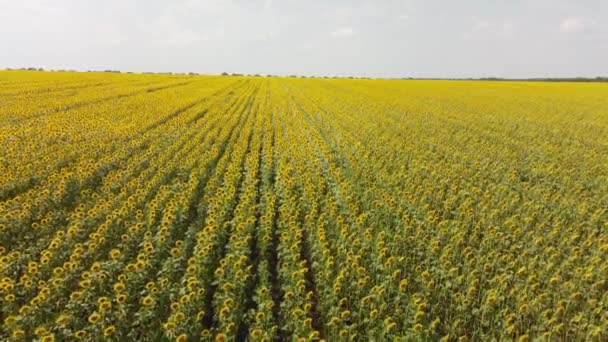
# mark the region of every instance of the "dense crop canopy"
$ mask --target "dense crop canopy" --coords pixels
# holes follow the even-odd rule
[[[412,340],[608,340],[608,86],[604,84],[497,82],[350,80],[21,72],[0,72],[0,340],[86,340],[269,341],[278,340],[381,341],[402,338]]]

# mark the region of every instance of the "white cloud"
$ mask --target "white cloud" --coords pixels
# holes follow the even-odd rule
[[[560,31],[566,33],[578,33],[590,30],[596,26],[596,22],[592,19],[584,17],[568,17],[561,22],[560,27]]]
[[[353,28],[351,27],[341,27],[336,30],[332,32],[331,31],[331,36],[336,37],[345,37],[352,36],[355,32]]]
[[[472,29],[474,31],[482,31],[487,29],[491,27],[492,26],[489,22],[485,21],[483,21],[475,24]]]
[[[274,31],[270,31],[268,32],[262,32],[255,34],[254,39],[254,40],[262,42],[267,42],[272,40],[276,37],[276,33]]]
[[[398,15],[397,20],[401,21],[405,21],[409,19],[410,18],[409,14],[405,13],[401,13],[403,14]]]
[[[483,39],[510,38],[513,38],[517,32],[517,27],[515,23],[509,22],[501,22],[479,21],[472,26],[469,31],[465,32],[461,34],[461,38],[467,40],[476,38]]]

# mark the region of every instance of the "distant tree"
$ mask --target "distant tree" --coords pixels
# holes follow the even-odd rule
[[[226,72],[222,72],[221,76],[222,75],[223,76],[227,76],[230,75]]]

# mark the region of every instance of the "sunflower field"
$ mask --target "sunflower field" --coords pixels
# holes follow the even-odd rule
[[[608,84],[523,82],[330,79],[1,71],[0,80],[0,341],[457,341],[608,341]]]

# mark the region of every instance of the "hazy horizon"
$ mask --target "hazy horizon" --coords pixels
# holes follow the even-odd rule
[[[0,68],[41,67],[47,69],[104,70],[216,74],[223,73],[329,76],[442,78],[474,78],[489,77],[512,78],[579,77],[608,76],[608,25],[603,18],[608,17],[608,2],[599,0],[579,1],[568,0],[458,1],[453,2],[408,0],[402,1],[339,0],[335,1],[210,0],[148,1],[123,1],[113,0],[102,2],[68,0],[38,0],[19,2],[0,0],[0,43],[4,47],[0,60]]]

